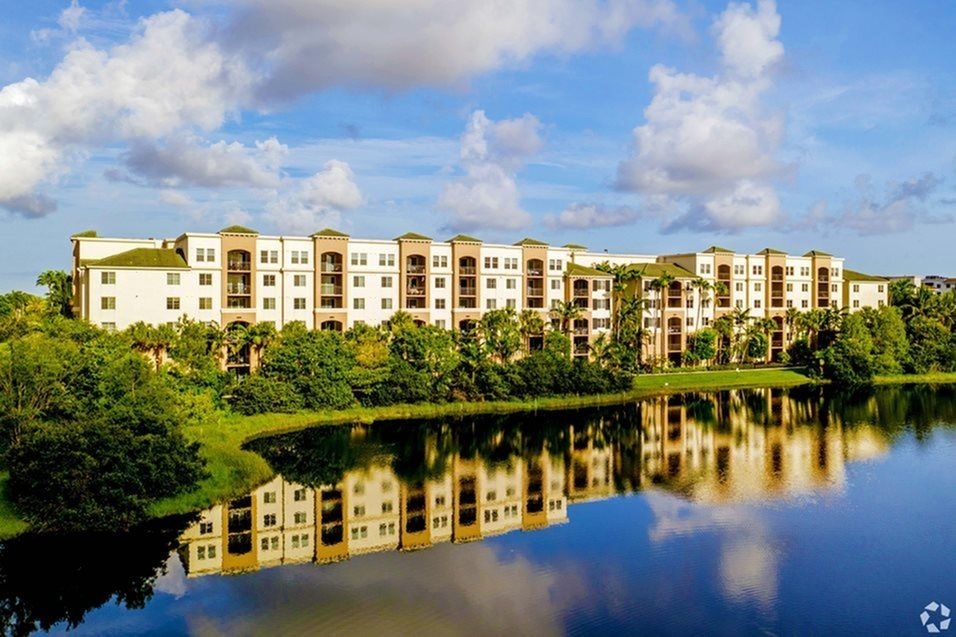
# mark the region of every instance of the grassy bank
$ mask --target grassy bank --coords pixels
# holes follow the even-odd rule
[[[272,477],[273,471],[259,455],[241,449],[243,442],[256,437],[283,433],[320,425],[407,419],[417,419],[544,410],[553,410],[617,404],[648,397],[686,391],[709,391],[722,389],[756,387],[790,387],[815,382],[795,369],[757,369],[734,371],[689,371],[639,376],[630,392],[592,396],[576,396],[525,401],[499,401],[472,403],[422,404],[367,408],[358,407],[345,410],[248,416],[224,415],[214,427],[188,428],[184,431],[190,439],[200,442],[210,475],[194,492],[158,502],[150,511],[154,516],[187,513],[203,509],[225,499],[246,493]],[[9,537],[23,531],[27,525],[17,518],[3,494],[7,475],[0,472],[0,538]],[[956,373],[942,374],[879,376],[874,384],[956,383]]]

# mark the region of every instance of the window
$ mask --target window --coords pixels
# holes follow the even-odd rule
[[[659,317],[644,317],[644,328],[657,328],[659,324]]]
[[[167,273],[166,280],[167,278],[167,285],[180,285],[180,273]]]
[[[381,298],[381,309],[389,310],[393,308],[393,300],[390,298]]]
[[[755,284],[754,282],[754,291],[756,292],[760,292],[762,289],[762,285],[760,282],[756,282]]]
[[[201,522],[199,527],[199,531],[201,535],[211,534],[214,530],[214,526],[212,522]]]
[[[735,306],[740,309],[743,309],[743,300],[739,299],[737,300],[736,301]]]
[[[294,287],[306,287],[306,275],[294,275],[293,279],[293,283]]]
[[[858,293],[860,290],[859,285],[857,284],[853,284],[852,286],[852,290],[854,293]]]
[[[206,261],[209,262],[214,262],[215,260],[215,249],[213,248],[207,248],[206,251]]]
[[[108,331],[115,331],[116,329],[116,323],[114,322],[102,322],[101,324],[101,328]]]
[[[389,276],[382,276],[381,279],[381,288],[393,288],[393,277]]]
[[[309,262],[309,255],[308,251],[301,251],[300,254],[300,263],[303,264],[308,264]]]
[[[514,299],[506,299],[506,307],[510,309],[515,309],[516,307],[516,300]]]
[[[197,560],[202,560],[206,559],[206,547],[203,545],[197,547]]]
[[[294,501],[306,501],[307,497],[307,490],[304,488],[299,488],[294,491],[293,496]]]
[[[858,300],[854,300],[853,303],[853,307],[855,308],[859,308],[860,306],[860,301]]]
[[[810,267],[801,267],[800,270],[800,275],[803,276],[809,276],[810,274]]]
[[[594,330],[603,329],[607,329],[609,325],[609,319],[603,318],[596,318],[592,320],[592,327]]]
[[[809,284],[805,283],[801,284],[801,291],[804,292],[808,292],[809,290]]]
[[[787,283],[786,286],[786,291],[788,292],[792,292],[793,290],[793,284],[791,283]]]
[[[561,259],[549,259],[549,271],[561,271],[563,267]]]
[[[594,280],[592,286],[593,291],[598,292],[602,291],[606,292],[610,291],[611,286],[611,282],[608,280]]]
[[[354,298],[353,301],[353,309],[360,310],[365,309],[365,298]]]
[[[497,280],[493,278],[491,278],[486,280],[486,288],[489,289],[496,289],[497,285]]]
[[[276,494],[275,490],[270,492],[265,492],[263,495],[263,502],[267,504],[276,502]]]
[[[882,285],[878,285],[878,293],[884,293],[884,286]]]
[[[207,249],[201,248],[196,248],[196,262],[213,262],[215,259],[215,249],[211,248]]]
[[[294,524],[307,524],[307,513],[303,511],[299,511],[294,513]]]
[[[167,297],[166,302],[166,310],[180,310],[180,297]]]
[[[518,270],[518,257],[511,258],[507,257],[504,260],[504,268],[507,270]]]
[[[278,250],[260,250],[260,263],[267,264],[265,263],[278,264]]]
[[[205,260],[205,249],[201,248],[197,248],[196,251],[196,256],[195,260],[198,262],[204,262]]]
[[[437,256],[433,256],[433,268],[448,268],[448,256],[439,256],[435,255]]]
[[[792,266],[786,266],[785,269],[785,274],[788,276],[793,276],[794,274],[794,267]]]
[[[276,310],[276,299],[273,297],[263,298],[263,310]]]
[[[755,299],[754,302],[754,308],[757,309],[761,308],[761,302],[759,299]]]
[[[293,309],[300,310],[306,310],[306,299],[300,297],[293,299]]]
[[[361,517],[366,515],[366,509],[364,505],[357,505],[353,507],[353,515],[356,517]]]
[[[290,262],[293,264],[299,264],[299,251],[291,251],[290,258]]]
[[[512,278],[505,279],[506,283],[506,289],[516,289],[516,279]]]
[[[267,250],[261,250],[260,253],[260,263],[264,263],[262,264],[268,263],[269,259],[269,254]]]
[[[759,265],[756,265],[752,266],[752,274],[755,276],[762,276],[763,272],[763,266]]]
[[[367,253],[351,253],[351,265],[355,266],[360,265],[364,266],[367,265]]]
[[[393,504],[391,501],[387,501],[382,503],[381,508],[383,514],[392,512],[393,510]]]
[[[803,308],[807,308],[808,306],[808,301],[805,299],[801,301],[801,307]]]
[[[735,285],[735,291],[738,292],[743,292],[744,290],[744,284],[741,282],[737,282]]]
[[[276,514],[272,513],[263,515],[263,526],[267,527],[276,526]]]
[[[365,287],[365,276],[358,275],[360,276],[353,276],[353,287],[360,288]]]
[[[484,257],[484,267],[487,269],[498,269],[499,265],[499,257]]]
[[[101,310],[116,310],[116,297],[101,297]]]
[[[792,308],[793,306],[793,300],[791,299],[787,299],[786,302],[786,307],[788,308]]]
[[[445,309],[446,307],[446,299],[442,299],[438,298],[440,299],[435,299],[435,309]]]
[[[838,268],[833,268],[832,273],[834,278],[839,278],[840,276],[840,269]]]
[[[737,276],[743,276],[745,273],[745,266],[743,265],[734,265],[734,275]]]
[[[446,500],[445,496],[436,496],[435,501],[435,506],[438,507],[442,507],[446,506]]]
[[[700,273],[703,274],[711,274],[711,265],[709,264],[701,264],[700,267]]]
[[[199,297],[199,310],[212,310],[212,297]]]
[[[552,290],[560,290],[561,288],[561,284],[562,282],[558,279],[552,279],[550,283],[551,283],[550,286]]]
[[[446,325],[446,321],[442,319],[438,320],[437,319],[434,323],[435,326],[442,329],[445,329]]]
[[[386,480],[381,483],[381,488],[382,492],[389,493],[392,491],[393,484],[390,480]]]
[[[834,293],[839,291],[839,287],[837,283],[836,285],[835,283],[831,285],[831,291],[834,292]]]
[[[497,309],[496,308],[496,299],[487,299],[486,302],[486,309],[491,310]]]
[[[610,299],[593,299],[592,304],[593,310],[610,310]]]
[[[434,280],[434,287],[437,289],[442,289],[446,287],[446,281],[445,277],[436,277]]]
[[[101,272],[101,285],[115,285],[116,279],[115,272]]]

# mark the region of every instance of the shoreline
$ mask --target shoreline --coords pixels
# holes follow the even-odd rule
[[[273,477],[274,473],[265,460],[253,452],[244,450],[243,445],[252,439],[297,431],[313,427],[355,423],[369,424],[382,421],[562,410],[621,404],[633,401],[684,392],[750,388],[782,388],[826,383],[807,376],[793,368],[773,368],[712,371],[704,370],[638,375],[632,389],[626,392],[585,396],[552,397],[521,401],[514,400],[502,401],[412,404],[383,407],[355,407],[344,410],[244,416],[224,414],[214,428],[184,428],[184,433],[189,440],[200,442],[210,476],[199,483],[195,491],[157,502],[150,509],[151,518],[194,513],[224,500],[244,494]],[[0,472],[0,540],[28,531],[26,523],[16,516],[4,492],[8,474]],[[940,384],[956,384],[956,373],[932,373],[920,375],[895,375],[874,378],[873,385]]]

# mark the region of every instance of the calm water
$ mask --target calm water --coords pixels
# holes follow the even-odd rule
[[[21,538],[0,547],[0,618],[9,634],[28,634],[34,627],[75,634],[133,635],[492,634],[801,635],[926,635],[919,613],[933,600],[956,610],[956,394],[952,389],[890,388],[848,397],[815,390],[753,390],[677,396],[613,408],[448,421],[321,429],[259,441],[254,446],[281,475],[244,497],[191,518],[117,537]]]

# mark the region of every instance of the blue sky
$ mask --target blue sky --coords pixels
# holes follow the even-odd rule
[[[110,236],[174,236],[183,231],[212,231],[238,221],[266,233],[308,233],[329,225],[361,237],[390,238],[412,229],[442,239],[458,231],[505,243],[528,235],[556,243],[572,241],[600,250],[657,253],[701,249],[715,243],[742,251],[771,247],[799,253],[818,248],[848,257],[848,267],[875,273],[955,273],[950,254],[956,211],[956,45],[951,35],[956,7],[944,2],[684,2],[680,0],[518,0],[505,4],[429,0],[385,1],[216,0],[73,2],[42,1],[0,4],[0,274],[0,291],[30,288],[38,271],[69,266],[69,234],[91,228]]]

